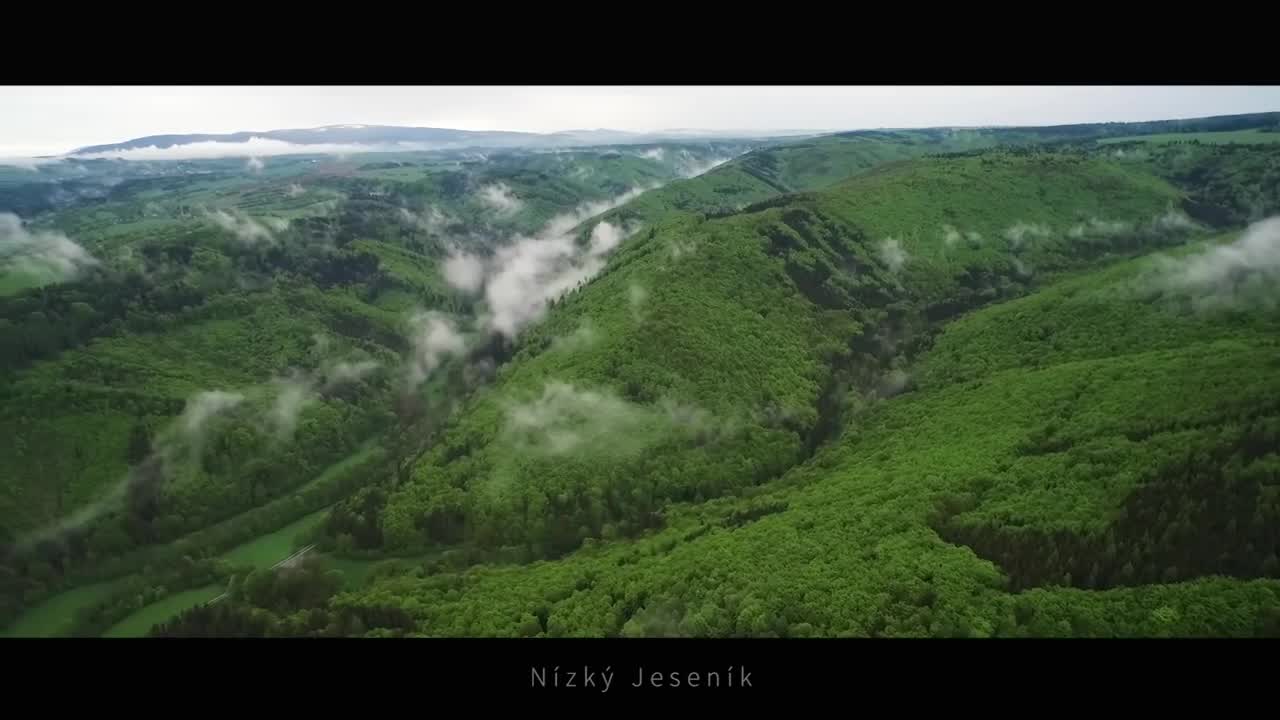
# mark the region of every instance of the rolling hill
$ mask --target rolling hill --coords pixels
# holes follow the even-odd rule
[[[1091,262],[1062,262],[1053,227],[1071,239],[1075,214],[1049,204],[1006,215],[1043,222],[1050,234],[1027,241],[1039,267],[1068,273],[1007,302],[965,313],[897,368],[905,373],[891,385],[857,382],[838,437],[776,478],[726,471],[741,483],[716,501],[664,486],[693,464],[696,478],[715,477],[693,459],[709,453],[696,442],[649,445],[640,460],[617,459],[615,445],[634,441],[628,425],[577,471],[575,456],[544,465],[523,461],[519,482],[564,516],[568,499],[604,495],[600,516],[642,487],[635,517],[643,517],[645,490],[669,493],[661,522],[624,541],[593,541],[555,560],[454,571],[441,559],[422,578],[403,574],[333,598],[330,611],[379,635],[714,636],[1243,636],[1280,633],[1276,477],[1276,305],[1262,274],[1226,293],[1216,282],[1181,283],[1251,241],[1234,233],[1170,250],[1175,238],[1152,232],[1141,248],[1111,240],[1110,252],[1139,256],[1095,270],[1072,269]],[[1169,189],[1142,181],[1088,195],[1097,166],[1040,174],[1048,159],[1015,162],[962,184],[976,201],[1011,179],[1038,199],[1035,177],[1053,178],[1055,194],[1140,227],[1159,211]],[[781,340],[759,335],[744,343],[723,328],[744,322],[734,315],[714,329],[714,352],[680,366],[682,378],[711,365],[682,397],[717,398],[702,390],[730,367],[747,363],[755,382],[735,384],[743,404],[786,364],[807,367]],[[468,503],[456,470],[429,462],[419,469],[418,485],[389,496],[385,524],[394,531],[414,499],[461,498],[462,517],[502,518],[502,496],[490,491]],[[962,272],[947,259],[946,236],[906,244],[901,285],[957,293],[945,280],[1000,266],[975,254]],[[599,281],[601,305],[591,305],[593,284],[572,305],[595,310],[593,326],[643,337],[625,346],[634,365],[648,350],[672,366],[672,349],[696,347],[689,337],[675,344],[629,324],[604,303],[610,277],[641,274],[640,259],[620,264]],[[853,187],[879,185],[871,175],[819,196],[818,207],[841,208],[853,220],[908,236],[921,204],[903,198],[899,223]],[[706,276],[740,271],[721,254],[732,236],[765,266],[767,242],[707,231],[697,287],[713,294],[721,285]],[[511,387],[522,378],[623,386],[580,358],[574,365],[534,359],[507,376]],[[669,267],[661,274],[668,302],[654,301],[651,317],[672,317],[684,307],[712,308]],[[889,170],[879,190],[893,197],[943,168]],[[971,212],[983,238],[997,237],[960,190],[940,196],[958,224]],[[771,304],[756,278],[745,284],[774,314],[795,313],[795,305]],[[521,525],[518,503],[508,528],[558,537],[555,527]],[[502,444],[471,441],[481,456],[498,457]],[[728,455],[750,458],[758,439]],[[1245,231],[1253,237],[1276,231],[1273,224]],[[1007,266],[991,275],[1011,280],[1019,274]],[[924,266],[914,278],[904,273],[914,260]],[[786,326],[813,327],[796,314]],[[584,524],[592,505],[579,499]],[[419,523],[428,538],[438,525]]]
[[[600,147],[567,153],[497,152],[474,158],[427,152],[278,158],[248,169],[242,159],[157,164],[154,176],[133,169],[100,197],[72,197],[33,213],[22,238],[62,232],[103,263],[81,276],[15,281],[0,302],[5,336],[4,417],[18,471],[0,486],[3,610],[19,629],[90,635],[160,621],[158,635],[788,636],[1255,635],[1277,632],[1274,371],[1276,316],[1267,217],[1280,211],[1276,144],[1138,143],[1145,134],[1260,131],[1276,119],[1268,115],[1126,125],[866,131],[782,142]],[[247,547],[306,518],[309,530],[289,536],[317,550],[288,573],[235,565]],[[218,604],[200,605],[214,585],[230,590]],[[0,198],[41,197],[27,188]]]

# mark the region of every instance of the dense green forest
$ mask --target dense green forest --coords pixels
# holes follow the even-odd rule
[[[1279,297],[1280,144],[1199,141],[1276,124],[1265,115],[1160,123],[966,130],[871,131],[751,146],[735,143],[464,156],[426,153],[273,158],[255,172],[234,161],[94,165],[72,178],[63,167],[0,173],[0,209],[14,212],[0,239],[0,426],[9,467],[0,482],[0,619],[9,634],[127,634],[146,627],[159,636],[1131,636],[1280,634]],[[1142,141],[1184,132],[1187,142]]]
[[[317,170],[311,158],[273,158],[262,173],[246,173],[242,163],[207,162],[193,175],[179,162],[172,176],[153,177],[132,166],[97,168],[106,191],[30,219],[14,215],[5,231],[7,293],[0,298],[3,376],[1,422],[12,473],[0,487],[0,541],[14,548],[1,574],[4,618],[60,589],[182,559],[207,557],[353,492],[372,470],[351,479],[329,471],[372,446],[394,425],[404,355],[412,353],[415,313],[427,309],[455,312],[474,304],[444,284],[438,269],[448,249],[534,231],[559,218],[577,219],[740,150],[717,146],[673,149],[664,161],[624,153],[504,154],[478,166],[430,156],[392,162],[376,155]],[[62,184],[16,174],[48,195]],[[496,187],[507,204],[495,208],[487,191]],[[72,256],[91,260],[69,263],[40,242]]]

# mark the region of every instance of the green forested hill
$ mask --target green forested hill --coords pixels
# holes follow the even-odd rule
[[[0,299],[1,420],[13,469],[0,485],[1,617],[15,634],[88,633],[147,626],[226,587],[229,594],[156,629],[167,635],[979,635],[1249,635],[1278,633],[1275,359],[1274,226],[1255,223],[1280,210],[1276,145],[1098,144],[1097,140],[1161,132],[1235,132],[1275,121],[1269,117],[1176,125],[869,131],[757,147],[674,145],[644,152],[613,149],[444,158],[430,155],[270,160],[256,175],[229,161],[189,164],[191,178],[124,177],[100,198],[50,199],[19,240],[65,232],[102,263],[78,279],[15,279]],[[315,549],[291,571],[275,571],[255,546],[307,519],[292,541]],[[549,296],[548,308],[503,325],[493,313],[530,311],[522,292]]]
[[[331,503],[352,483],[344,475],[310,495],[300,490],[391,427],[402,357],[410,349],[416,310],[457,311],[468,303],[445,284],[438,268],[449,246],[488,242],[511,233],[532,232],[554,217],[588,215],[739,148],[676,146],[662,157],[593,151],[539,155],[508,153],[471,165],[419,155],[389,160],[274,158],[257,174],[231,161],[158,164],[171,174],[155,177],[130,164],[95,168],[98,191],[79,195],[38,174],[27,182],[55,201],[51,211],[9,221],[0,240],[0,278],[30,278],[33,266],[45,272],[41,288],[10,284],[0,302],[0,430],[0,450],[9,460],[0,483],[0,549],[12,543],[18,555],[0,573],[0,618],[58,588],[156,563],[172,543],[222,522],[234,524],[226,539],[265,529],[245,513],[265,511],[280,524]],[[160,480],[142,482],[151,458],[164,456]],[[196,558],[219,548],[192,542]],[[30,195],[0,193],[6,201]]]
[[[553,317],[536,329],[496,384],[482,392],[416,469],[413,482],[392,492],[380,524],[390,546],[469,542],[498,547],[523,545],[536,556],[569,550],[584,538],[634,534],[670,501],[707,499],[767,481],[803,459],[840,424],[844,387],[864,389],[901,367],[927,338],[932,323],[967,308],[1019,292],[1034,282],[1035,272],[1078,266],[1105,252],[1124,252],[1177,237],[1162,230],[1127,236],[1123,242],[1069,237],[1073,224],[1098,214],[1144,228],[1165,216],[1176,191],[1157,180],[1098,162],[1049,155],[921,160],[876,171],[812,196],[790,199],[720,219],[665,227],[620,252],[601,276],[564,300]],[[947,220],[980,239],[946,243]],[[559,338],[580,338],[571,349],[556,349]],[[532,415],[524,427],[507,427],[523,413]]]
[[[470,311],[470,302],[443,283],[439,265],[449,247],[483,248],[510,233],[530,233],[567,212],[575,222],[656,185],[703,170],[747,149],[733,144],[707,144],[640,153],[605,150],[541,154],[505,153],[460,161],[419,155],[273,158],[254,174],[236,160],[145,164],[85,163],[76,185],[63,181],[59,165],[13,176],[18,184],[0,195],[7,208],[47,210],[24,221],[33,237],[69,236],[94,260],[75,275],[46,274],[37,290],[10,283],[0,305],[6,374],[0,379],[12,474],[0,487],[0,540],[23,547],[3,582],[7,614],[65,587],[182,557],[164,547],[182,547],[199,559],[271,522],[284,522],[331,501],[354,481],[345,475],[299,500],[300,489],[392,426],[399,362],[410,349],[414,313],[426,307],[454,313]],[[115,496],[123,487],[138,488],[138,468],[157,447],[168,448],[181,413],[202,414],[205,401],[223,402],[215,440],[190,449],[195,465],[170,468],[155,494]],[[719,206],[698,193],[686,209],[712,210]],[[215,522],[229,528],[211,545],[202,533]],[[282,439],[274,415],[296,413]],[[3,277],[30,283],[21,265]],[[352,379],[335,386],[329,376],[346,370]],[[187,573],[178,583],[187,586],[207,575]],[[679,186],[716,185],[705,176]],[[376,487],[377,472],[362,480]]]
[[[884,164],[930,154],[992,147],[1000,143],[1000,133],[893,131],[822,137],[810,140],[779,143],[754,150],[693,179],[680,180],[648,193],[602,216],[610,220],[643,222],[649,224],[684,213],[718,216],[738,211],[748,204],[787,193],[817,189],[833,185]]]
[[[1081,268],[1178,244],[1194,231],[1169,204],[1179,193],[1149,176],[1079,157],[997,156],[911,163],[873,173],[825,192],[682,228],[675,254],[658,232],[624,249],[601,277],[562,304],[528,343],[548,350],[519,355],[504,378],[478,399],[381,513],[388,543],[520,544],[549,558],[525,567],[496,566],[455,573],[446,554],[428,577],[400,576],[334,598],[335,629],[354,622],[372,632],[441,635],[1244,635],[1275,632],[1280,584],[1252,579],[1274,574],[1274,457],[1256,448],[1274,447],[1275,314],[1194,302],[1212,290],[1160,285],[1178,262],[1195,262],[1204,248],[1190,247],[1093,272]],[[1022,298],[967,314],[914,352],[907,338],[932,336],[931,308],[948,301],[961,310],[1024,293]],[[805,463],[807,438],[836,406],[842,436]],[[532,438],[503,435],[503,403],[546,421]],[[1201,522],[1230,530],[1210,551],[1190,547]],[[1186,456],[1187,445],[1229,460],[1225,474]],[[1223,481],[1243,494],[1227,504],[1200,493]],[[229,607],[204,621],[230,630],[241,620]],[[863,333],[895,317],[911,333]],[[558,354],[549,338],[576,336],[584,342]],[[588,544],[570,555],[556,557],[574,538],[575,525]],[[853,389],[840,403],[818,401],[833,386]],[[889,232],[899,235],[902,258],[883,251]],[[1037,291],[1041,273],[1070,275]]]
[[[1280,315],[1248,305],[1189,309],[1180,291],[1160,290],[1169,268],[1162,257],[1147,257],[1050,285],[1027,297],[973,313],[947,328],[917,368],[912,390],[854,416],[842,440],[773,484],[741,499],[684,506],[668,513],[666,526],[634,542],[593,545],[562,560],[418,578],[403,577],[335,598],[332,606],[389,631],[433,635],[762,635],[1075,636],[1247,635],[1280,633],[1280,583],[1275,559],[1277,518],[1277,343]],[[1182,262],[1204,262],[1200,249],[1182,253]]]

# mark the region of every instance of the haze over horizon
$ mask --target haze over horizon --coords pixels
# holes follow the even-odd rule
[[[1280,86],[1102,86],[673,86],[570,87],[432,86],[305,87],[0,86],[0,99],[6,107],[23,110],[0,116],[0,157],[59,155],[77,148],[164,134],[216,134],[349,125],[373,125],[541,133],[601,129],[645,134],[687,129],[711,132],[833,132],[856,129],[1033,125],[1159,120],[1280,110]]]

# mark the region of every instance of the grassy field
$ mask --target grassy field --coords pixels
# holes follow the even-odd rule
[[[17,270],[0,272],[0,296],[10,295],[26,289],[40,286],[52,282],[56,279],[53,275],[45,275]]]
[[[224,587],[217,585],[211,585],[200,588],[176,593],[135,612],[108,630],[102,637],[144,637],[155,624],[171,619],[186,610],[211,600],[224,592]],[[323,511],[302,519],[279,531],[247,543],[228,554],[228,560],[234,554],[241,558],[236,561],[251,564],[256,568],[268,568],[292,553],[292,540],[323,517]],[[412,565],[413,560],[368,560],[329,557],[325,559],[327,566],[342,573],[344,580],[343,587],[348,590],[356,590],[367,586],[377,567],[388,562],[400,565]]]
[[[20,635],[57,635],[67,631],[75,611],[103,600],[120,586],[136,578],[136,574],[130,573],[116,578],[110,582],[91,585],[59,593],[25,612],[6,632]],[[270,567],[294,551],[290,544],[293,538],[322,519],[325,510],[321,509],[293,522],[284,527],[262,535],[230,549],[223,557],[234,562],[260,568]],[[293,492],[293,498],[306,491],[314,491],[320,486],[338,481],[340,475],[354,471],[381,450],[371,444],[329,467],[322,473]],[[292,498],[282,498],[221,524],[185,537],[181,541],[197,548],[216,541],[214,533],[229,524],[245,521],[251,515],[271,511],[279,504],[289,502]],[[361,585],[373,563],[367,563],[368,568],[354,569],[363,563],[354,562],[351,571]],[[149,605],[133,614],[149,616],[154,612]],[[168,607],[169,598],[163,598],[152,605]],[[182,607],[189,607],[199,601],[198,597]]]
[[[210,585],[201,588],[180,592],[143,608],[129,616],[109,629],[103,636],[111,638],[144,637],[156,623],[162,622],[189,608],[213,599],[224,592],[224,587],[217,585]]]
[[[122,578],[116,581],[77,588],[57,595],[25,613],[18,621],[0,634],[5,637],[49,637],[63,635],[68,629],[77,610],[108,597],[117,584],[128,578]],[[239,546],[222,556],[235,564],[263,568],[269,568],[293,552],[295,538],[322,521],[325,511],[321,509],[280,529]],[[153,625],[222,593],[222,586],[211,585],[202,588],[180,592],[144,607],[130,615],[107,631],[104,637],[137,637],[145,635]],[[355,583],[362,584],[373,564],[350,561],[341,569],[349,573]]]
[[[228,551],[223,557],[236,565],[246,565],[258,568],[269,567],[282,560],[296,550],[295,541],[304,533],[318,525],[323,519],[325,510],[321,510],[304,517],[272,533],[262,536]]]
[[[108,597],[120,581],[114,581],[80,587],[55,595],[23,614],[18,621],[0,631],[0,637],[56,637],[64,634],[71,626],[75,613],[81,608]]]
[[[1280,132],[1265,132],[1255,129],[1248,130],[1213,132],[1173,133],[1100,139],[1099,144],[1113,144],[1137,142],[1160,144],[1165,143],[1194,141],[1210,144],[1226,144],[1230,143],[1247,144],[1266,144],[1280,142]]]
[[[303,533],[314,527],[324,518],[325,509],[306,516],[280,529],[239,546],[224,554],[223,558],[237,565],[251,566],[258,569],[268,568],[287,557],[294,552],[296,539]],[[216,584],[177,593],[138,610],[105,632],[104,637],[140,637],[146,635],[152,626],[175,616],[183,611],[217,597],[225,589]],[[351,574],[362,584],[364,578],[371,569],[372,564],[352,563]]]

